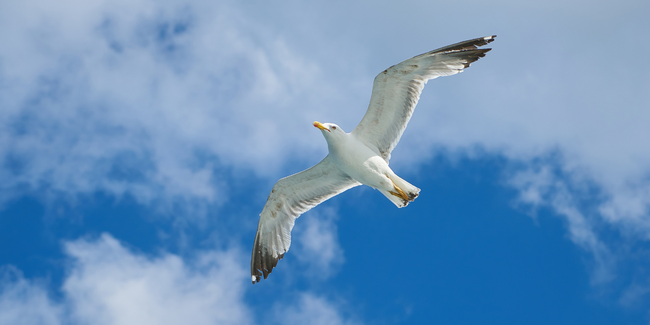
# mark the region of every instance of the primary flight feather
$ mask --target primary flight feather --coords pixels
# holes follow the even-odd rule
[[[291,232],[296,218],[322,202],[353,187],[364,184],[377,189],[398,207],[404,207],[419,195],[420,189],[397,176],[388,165],[391,153],[399,141],[411,117],[426,81],[442,76],[457,74],[491,50],[477,48],[494,41],[495,35],[457,43],[416,56],[384,70],[375,78],[369,108],[358,126],[349,134],[335,124],[314,122],[314,126],[321,130],[328,144],[329,154],[318,164],[306,170],[279,180],[273,188],[261,213],[252,253],[251,268],[252,283],[259,282],[262,276],[266,279],[268,275],[288,250],[291,243]]]

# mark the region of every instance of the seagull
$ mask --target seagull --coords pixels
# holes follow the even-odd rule
[[[478,49],[494,40],[496,35],[461,42],[434,50],[408,59],[381,72],[375,77],[369,108],[360,123],[351,133],[347,133],[336,124],[316,122],[312,124],[321,131],[327,142],[329,153],[321,162],[306,170],[279,180],[274,186],[261,213],[255,238],[251,262],[251,275],[253,284],[260,281],[262,276],[266,279],[278,262],[289,249],[291,242],[291,231],[297,218],[320,203],[349,189],[363,184],[378,190],[399,208],[405,207],[419,195],[420,189],[396,175],[389,166],[392,151],[399,141],[412,115],[426,81],[439,77],[453,75],[461,72],[488,52],[490,48]]]

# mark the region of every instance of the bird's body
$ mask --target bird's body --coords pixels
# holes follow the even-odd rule
[[[291,245],[291,231],[297,217],[322,202],[353,187],[363,184],[377,189],[398,207],[405,207],[419,195],[420,189],[397,176],[389,166],[391,152],[399,141],[419,99],[420,94],[428,79],[457,74],[491,50],[477,48],[493,41],[496,36],[488,36],[458,43],[419,55],[382,71],[375,79],[370,104],[366,114],[357,127],[348,134],[335,124],[314,122],[314,126],[320,129],[327,141],[329,153],[320,163],[302,172],[283,178],[276,183],[261,213],[251,259],[251,274],[253,283],[259,282],[262,276],[266,278]]]
[[[340,170],[355,180],[363,184],[376,188],[381,177],[379,176],[382,170],[389,167],[384,160],[369,148],[359,141],[353,136],[340,130],[345,134],[338,139],[327,140],[329,153],[332,160]],[[380,165],[380,160],[384,166]],[[361,169],[357,168],[362,165]]]
[[[338,168],[344,173],[356,181],[364,185],[377,189],[399,207],[404,207],[418,196],[420,189],[408,183],[396,175],[389,166],[387,161],[378,153],[359,140],[355,134],[345,133],[341,128],[334,124],[326,123],[322,131],[328,144],[329,156]],[[314,122],[316,126],[320,122]]]

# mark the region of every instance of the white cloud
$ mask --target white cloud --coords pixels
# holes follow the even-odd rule
[[[519,190],[518,204],[530,205],[535,209],[542,207],[549,207],[566,219],[570,239],[575,243],[593,255],[594,259],[594,264],[592,268],[592,282],[600,284],[610,281],[614,278],[616,260],[606,245],[599,239],[594,227],[594,220],[590,220],[595,216],[588,216],[581,212],[579,205],[574,196],[564,181],[553,175],[548,166],[542,166],[537,169],[531,169],[519,171],[510,177],[510,185]]]
[[[10,266],[5,266],[0,271],[0,324],[7,325],[21,324],[42,325],[50,325],[61,324],[61,318],[63,314],[62,308],[53,302],[49,296],[43,284],[32,282],[24,278],[21,272],[15,268]]]
[[[244,286],[247,280],[246,272],[234,251],[204,253],[193,263],[187,264],[178,256],[166,254],[156,258],[147,258],[130,252],[112,237],[104,234],[97,242],[77,241],[66,245],[68,253],[74,260],[70,273],[63,286],[68,304],[72,307],[71,318],[80,324],[248,324],[252,322],[250,312],[243,300]]]
[[[323,279],[330,276],[343,264],[344,260],[343,250],[340,246],[338,239],[336,223],[337,215],[330,209],[321,209],[311,212],[301,217],[298,225],[294,228],[293,235],[297,240],[297,244],[293,253],[297,256],[298,260],[307,265],[307,269],[304,273],[310,278]]]
[[[275,310],[282,310],[282,312],[277,312],[276,316],[278,323],[287,325],[300,324],[327,325],[348,325],[357,324],[357,322],[346,318],[342,315],[340,306],[337,306],[331,302],[321,297],[316,296],[312,294],[301,294],[298,298],[296,302],[290,305],[281,305]]]
[[[315,87],[321,73],[319,67],[287,45],[283,37],[249,19],[233,6],[208,2],[102,1],[67,1],[53,5],[46,1],[33,0],[18,4],[4,3],[0,5],[0,34],[5,44],[0,51],[0,106],[0,154],[3,197],[15,195],[17,189],[48,189],[74,195],[101,190],[118,195],[129,193],[143,203],[166,202],[170,199],[219,203],[227,199],[227,191],[218,191],[220,180],[209,161],[266,174],[275,172],[284,162],[285,154],[295,151],[297,157],[306,157],[317,150],[316,132],[310,137],[298,136],[311,128],[312,113],[335,100],[328,100],[333,90],[325,83],[315,98],[307,98],[306,93]],[[305,123],[288,123],[298,118]]]
[[[130,251],[111,236],[105,234],[95,241],[80,240],[65,244],[70,263],[69,272],[61,289],[63,297],[56,301],[48,296],[43,286],[25,279],[16,269],[10,269],[10,278],[3,279],[0,294],[0,324],[104,324],[109,325],[132,324],[251,324],[254,320],[243,296],[248,280],[237,250],[205,252],[199,255],[195,261],[187,262],[175,255],[166,254],[156,257],[147,257]]]
[[[137,324],[254,324],[259,316],[268,324],[269,318],[264,312],[272,314],[280,305],[282,310],[274,320],[276,324],[350,324],[344,308],[317,294],[306,292],[290,295],[291,302],[286,302],[274,297],[260,313],[259,306],[254,310],[246,296],[247,290],[264,290],[250,285],[246,262],[241,257],[248,256],[237,249],[198,252],[195,258],[187,259],[168,253],[162,253],[157,256],[147,256],[130,250],[107,233],[94,240],[79,240],[65,243],[68,270],[64,283],[60,289],[61,297],[56,299],[49,296],[45,285],[38,281],[25,279],[19,271],[12,267],[4,267],[0,275],[0,324],[73,324],[77,325],[92,324],[104,325]],[[296,296],[301,298],[293,302]]]

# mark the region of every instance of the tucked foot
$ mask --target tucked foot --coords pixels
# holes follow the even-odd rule
[[[385,174],[386,178],[391,182],[388,184],[392,184],[392,189],[378,188],[382,193],[384,195],[399,208],[405,207],[411,202],[419,195],[420,189],[412,185],[398,177],[394,175],[392,176]],[[395,180],[392,178],[396,178]]]
[[[408,195],[398,186],[391,180],[392,183],[394,187],[395,192],[391,191],[389,191],[389,193],[400,198],[404,201],[404,205],[405,205],[409,204],[407,203],[414,200],[418,195],[417,193],[413,194],[414,193],[408,193],[411,195]]]

